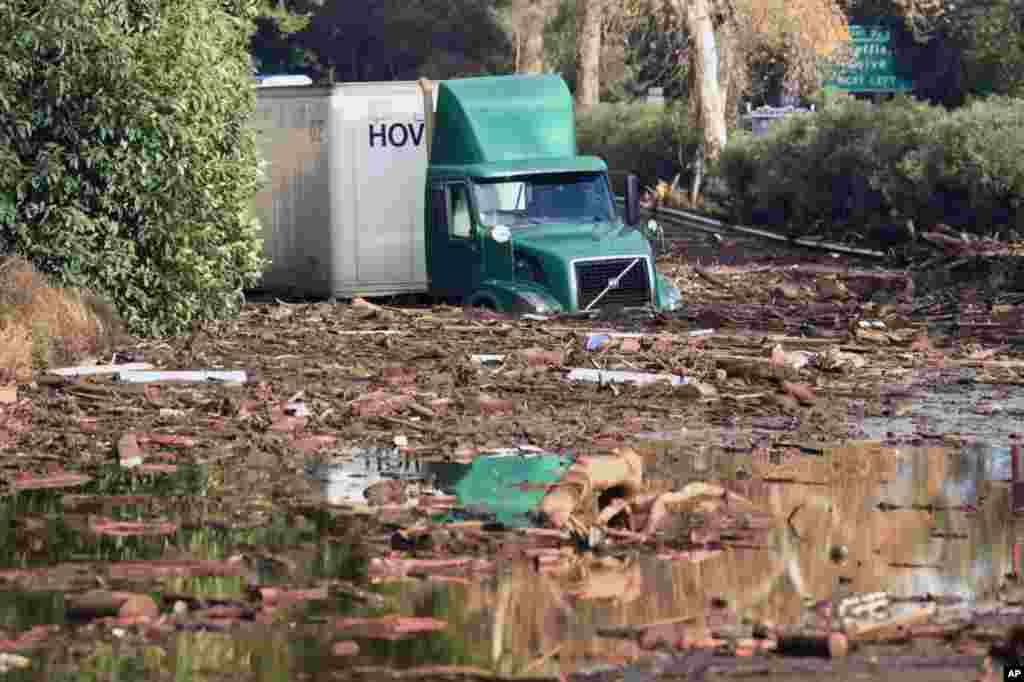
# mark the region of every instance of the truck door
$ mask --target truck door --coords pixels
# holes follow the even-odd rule
[[[431,186],[431,236],[428,257],[432,293],[444,296],[467,296],[475,290],[480,282],[482,260],[477,227],[474,222],[470,206],[469,189],[465,182]]]

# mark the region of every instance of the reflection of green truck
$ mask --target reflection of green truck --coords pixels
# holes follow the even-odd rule
[[[631,175],[626,184],[626,221],[619,219],[603,160],[577,155],[572,100],[563,80],[555,76],[510,76],[413,83],[352,84],[330,88],[259,88],[258,115],[261,120],[261,151],[268,164],[270,181],[256,201],[269,257],[274,261],[265,276],[265,287],[307,294],[347,297],[423,292],[509,312],[574,312],[608,306],[674,309],[679,306],[679,291],[656,273],[648,239],[638,229],[638,184]]]

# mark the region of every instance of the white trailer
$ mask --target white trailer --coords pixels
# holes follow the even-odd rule
[[[283,295],[342,298],[425,292],[428,286],[423,225],[427,164],[428,125],[424,118],[425,90],[430,93],[429,84],[410,82],[342,84],[327,88],[307,87],[258,87],[256,117],[258,147],[264,169],[264,183],[255,200],[256,215],[261,223],[265,257],[271,261],[258,288]]]

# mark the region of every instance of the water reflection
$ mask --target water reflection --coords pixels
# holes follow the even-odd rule
[[[955,434],[987,442],[1006,442],[1019,428],[1014,416],[1024,412],[1024,392],[1017,387],[975,382],[977,374],[974,370],[963,370],[963,376],[969,383],[946,384],[930,381],[922,395],[906,401],[900,415],[866,418],[861,426],[869,439],[880,439],[896,436],[913,436],[917,434]]]
[[[134,631],[120,639],[67,629],[72,646],[46,648],[33,654],[33,669],[9,673],[9,679],[208,679],[283,680],[332,675],[355,665],[380,665],[404,668],[425,665],[472,666],[512,676],[556,675],[603,664],[642,660],[657,640],[698,639],[728,625],[757,619],[795,625],[808,617],[806,604],[848,592],[886,591],[898,597],[940,593],[975,600],[990,598],[1011,565],[1014,524],[1008,504],[1008,451],[976,445],[956,451],[945,448],[892,448],[874,444],[850,444],[819,455],[799,455],[784,461],[753,461],[751,479],[726,482],[728,488],[747,497],[775,520],[757,543],[683,555],[672,561],[641,553],[567,559],[554,568],[520,560],[504,563],[492,578],[478,581],[412,581],[373,587],[391,599],[385,610],[344,597],[311,602],[284,612],[274,624],[251,623],[225,632],[180,632],[148,639]],[[363,579],[366,560],[351,546],[322,541],[319,525],[281,516],[243,536],[208,528],[170,537],[166,550],[197,558],[221,558],[239,549],[288,558],[287,580]],[[437,618],[448,623],[443,631],[396,641],[358,640],[360,653],[344,660],[331,656],[331,645],[345,637],[331,629],[330,620],[340,615],[369,616],[395,612]],[[62,593],[0,593],[0,639],[43,624],[64,622]],[[260,569],[255,563],[254,574],[240,578],[197,578],[163,581],[161,591],[241,600]],[[19,525],[29,516],[61,524],[60,511],[35,498],[3,509],[3,561],[13,564]],[[621,629],[656,623],[644,636],[624,637]],[[762,476],[777,476],[819,485],[764,482]],[[835,563],[830,550],[839,545],[849,550],[845,562]],[[70,530],[59,542],[91,544]],[[47,554],[48,562],[66,556]]]
[[[769,535],[765,549],[726,549],[716,554],[694,555],[693,560],[664,561],[642,555],[616,569],[545,576],[530,562],[510,564],[493,581],[458,585],[406,585],[401,593],[406,612],[451,617],[447,635],[461,641],[465,650],[491,654],[490,663],[503,674],[559,674],[602,662],[630,661],[643,655],[641,642],[601,636],[606,629],[690,617],[693,621],[672,633],[695,637],[728,621],[769,619],[782,624],[798,624],[806,615],[805,603],[841,595],[845,591],[886,591],[894,596],[955,595],[970,601],[992,597],[1003,575],[1010,570],[1011,520],[1004,483],[1006,452],[976,446],[955,452],[942,448],[888,448],[873,444],[842,447],[801,461],[801,479],[826,483],[819,486],[739,481],[727,485],[769,511],[781,522]],[[830,548],[839,544],[849,549],[847,561],[837,565],[830,557]],[[712,608],[713,600],[722,600],[725,610]],[[783,527],[790,517],[794,533]],[[883,511],[878,503],[900,508]],[[386,663],[399,665],[405,662],[391,658]]]
[[[307,462],[306,471],[309,476],[319,482],[322,496],[330,505],[368,504],[364,492],[372,485],[390,480],[406,480],[415,481],[424,480],[426,471],[422,463],[415,459],[404,455],[396,449],[371,449],[355,448],[347,456],[324,461],[314,460]]]
[[[117,537],[98,535],[90,531],[89,522],[96,515],[119,521],[132,521],[146,518],[175,516],[174,511],[185,492],[201,494],[206,485],[206,474],[197,467],[180,467],[175,473],[141,474],[115,466],[101,468],[91,482],[72,490],[48,489],[19,491],[0,499],[0,568],[24,568],[52,565],[66,561],[151,559],[163,555],[170,539],[166,536]]]

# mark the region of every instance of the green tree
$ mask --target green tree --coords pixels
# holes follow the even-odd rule
[[[322,5],[322,0],[263,0],[259,13],[255,21],[255,29],[250,40],[250,49],[252,54],[254,67],[262,74],[296,74],[309,70],[312,59],[310,54],[301,44],[295,35],[307,27],[313,12]]]
[[[354,82],[372,80],[401,80],[421,77],[440,78],[496,73],[507,69],[512,54],[507,35],[499,20],[498,2],[473,0],[324,0],[323,5],[311,12],[308,27],[293,35],[298,44],[309,53],[313,77],[322,81]]]
[[[953,107],[963,105],[969,98],[994,94],[1017,95],[1024,92],[1024,0],[975,0],[971,2],[956,0],[840,0],[852,23],[865,23],[875,21],[898,22],[909,38],[894,48],[898,62],[907,64],[908,75],[915,80],[915,96]]]
[[[1010,0],[996,3],[986,11],[975,13],[962,29],[962,40],[964,44],[964,82],[969,84],[970,94],[980,95],[997,94],[1019,97],[1024,96],[1024,7],[1021,3]]]
[[[0,0],[0,145],[0,251],[20,253],[63,284],[86,287],[111,300],[133,331],[154,334],[178,332],[194,321],[222,317],[238,310],[243,288],[255,282],[263,265],[257,224],[248,210],[259,180],[254,138],[248,123],[255,104],[247,42],[258,5],[252,0]]]
[[[634,14],[648,8],[662,9],[666,25],[680,26],[690,38],[689,49],[684,57],[687,61],[688,88],[692,120],[702,133],[703,143],[694,159],[690,201],[696,203],[701,183],[702,169],[706,161],[714,163],[728,140],[728,125],[737,109],[738,95],[748,90],[752,63],[758,55],[782,52],[786,60],[786,79],[795,90],[818,77],[813,65],[832,53],[846,33],[846,22],[834,0],[672,0],[669,4],[656,0],[632,0],[635,4]]]
[[[667,100],[672,100],[687,96],[689,79],[688,74],[689,64],[686,58],[689,48],[689,38],[684,26],[665,23],[663,13],[650,12],[617,21],[625,43],[626,65],[631,80],[623,86],[630,96],[639,97],[645,95],[651,87],[662,87]]]
[[[651,13],[636,17],[626,16],[618,4],[606,0],[598,6],[602,11],[600,50],[598,60],[600,102],[618,102],[644,96],[650,87],[663,86],[669,99],[679,95],[680,67],[686,67],[679,59],[679,50],[685,46],[685,37],[672,30],[665,30]],[[557,10],[548,19],[545,29],[545,62],[564,78],[571,91],[579,97],[578,88],[577,36],[579,19],[576,0],[560,0]],[[581,111],[587,107],[576,106]]]
[[[552,70],[562,76],[571,92],[577,92],[576,48],[577,44],[577,0],[559,0],[553,12],[548,16],[544,29],[544,60]],[[511,31],[513,42],[516,39],[514,25]]]

